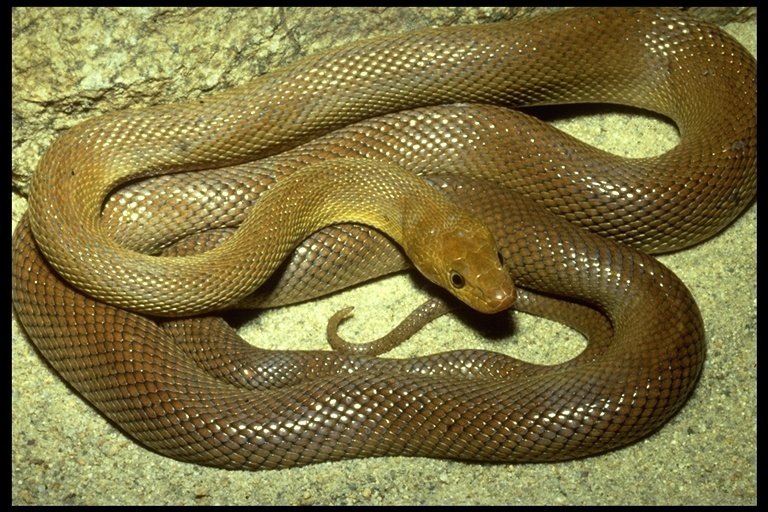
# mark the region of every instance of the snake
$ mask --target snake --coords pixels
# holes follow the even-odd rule
[[[693,297],[676,275],[643,251],[665,251],[697,244],[727,226],[754,198],[756,187],[756,61],[739,44],[716,27],[677,11],[652,9],[569,9],[529,20],[424,30],[359,42],[311,56],[234,89],[196,102],[124,111],[89,120],[64,133],[43,156],[32,180],[28,212],[16,228],[12,244],[12,287],[15,312],[39,352],[73,388],[135,440],[154,451],[179,460],[232,469],[272,469],[359,457],[416,456],[504,462],[560,461],[598,454],[626,445],[657,430],[683,406],[699,379],[706,351],[703,324]],[[302,168],[324,171],[364,159],[404,169],[482,221],[493,237],[496,251],[516,288],[515,308],[564,322],[587,335],[588,347],[572,360],[553,366],[535,365],[493,352],[469,349],[403,360],[329,351],[269,351],[248,345],[220,318],[196,302],[174,311],[178,289],[144,313],[133,301],[144,292],[161,295],[185,286],[129,263],[113,265],[110,250],[155,254],[180,241],[208,255],[238,239],[251,210],[284,182],[299,189],[309,178]],[[340,223],[312,233],[258,290],[241,289],[216,304],[272,306],[309,299],[410,265],[399,244],[368,226]],[[585,102],[630,105],[668,116],[680,129],[680,143],[660,156],[622,160],[558,133],[508,107]],[[216,275],[220,266],[211,262],[204,275]],[[150,257],[165,262],[189,258]]]

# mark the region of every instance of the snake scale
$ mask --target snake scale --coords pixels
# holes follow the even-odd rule
[[[720,29],[671,11],[577,9],[520,22],[427,30],[364,42],[319,54],[204,102],[124,112],[87,122],[64,134],[44,156],[33,180],[29,214],[15,231],[13,245],[13,302],[20,320],[40,352],[75,389],[141,444],[176,459],[227,468],[281,468],[344,458],[403,455],[495,461],[558,461],[605,452],[649,434],[669,419],[692,392],[704,361],[704,331],[695,301],[673,273],[645,254],[588,232],[593,230],[643,249],[667,250],[699,242],[726,226],[754,197],[756,184],[756,61]],[[469,350],[401,360],[322,352],[271,352],[247,346],[217,317],[204,316],[163,322],[89,298],[51,269],[89,244],[92,234],[67,220],[98,215],[110,190],[136,178],[188,171],[130,184],[110,196],[95,227],[134,251],[155,252],[202,225],[216,240],[190,237],[192,247],[216,243],[244,220],[250,200],[297,169],[324,159],[351,157],[392,163],[423,176],[450,199],[482,218],[495,238],[505,267],[519,289],[515,308],[561,320],[588,334],[589,345],[581,355],[561,365],[540,367],[490,352]],[[544,126],[498,106],[604,101],[650,109],[674,120],[682,137],[676,148],[658,157],[625,161],[551,134]],[[289,266],[252,301],[262,307],[302,300],[405,266],[402,255],[386,238],[362,227],[346,226],[322,230],[299,248]],[[339,253],[332,256],[334,279],[322,281],[323,261],[305,263],[309,248],[338,239]],[[182,218],[152,215],[164,205],[169,212],[192,210]],[[114,173],[93,184],[90,171],[102,167]],[[199,202],[203,189],[225,199]]]

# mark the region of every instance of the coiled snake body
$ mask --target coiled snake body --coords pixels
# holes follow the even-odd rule
[[[204,102],[120,113],[80,125],[61,137],[41,161],[31,190],[29,221],[23,220],[13,238],[13,301],[21,322],[45,357],[88,400],[142,444],[177,459],[230,468],[273,468],[363,456],[410,455],[510,461],[562,460],[610,450],[650,433],[670,418],[691,393],[703,363],[704,335],[698,310],[686,287],[668,270],[649,257],[561,221],[508,189],[513,187],[566,218],[644,249],[684,247],[712,235],[737,215],[754,196],[756,165],[756,67],[754,59],[720,30],[670,11],[572,10],[524,22],[423,31],[363,43],[324,53]],[[521,290],[516,307],[565,320],[590,334],[589,348],[574,360],[552,367],[539,367],[488,352],[465,351],[409,360],[391,360],[322,352],[267,352],[243,345],[215,318],[203,317],[160,324],[144,316],[94,300],[62,281],[41,254],[75,285],[99,296],[74,266],[94,246],[115,237],[126,247],[155,252],[147,241],[178,238],[190,226],[225,227],[239,224],[251,199],[269,182],[320,159],[370,157],[424,175],[441,191],[482,218],[495,237],[507,269]],[[681,144],[659,157],[625,162],[566,139],[556,139],[543,125],[491,105],[432,106],[463,101],[511,105],[597,101],[628,104],[653,110],[674,119],[681,131]],[[153,206],[129,214],[120,198],[144,196],[143,187],[178,212],[199,185],[199,168],[237,166],[205,173],[206,183],[244,197],[227,208],[227,220],[213,226],[208,218],[222,206],[198,205],[184,221],[172,216],[164,223]],[[385,238],[373,234],[338,255],[350,283],[403,267]],[[266,305],[305,299],[332,289],[289,269],[257,300]],[[102,201],[112,188],[133,178],[182,171],[196,171],[132,185],[111,198],[100,221]],[[151,215],[154,232],[136,240],[120,223],[129,216],[144,230],[141,214]],[[622,166],[627,182],[609,181],[606,174]],[[108,262],[88,263],[97,275],[109,274]],[[587,311],[584,302],[605,314],[610,326]],[[369,269],[371,254],[393,254]],[[345,237],[333,229],[316,236]]]

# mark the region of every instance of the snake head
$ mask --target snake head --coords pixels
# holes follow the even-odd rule
[[[446,289],[463,302],[479,312],[491,314],[505,310],[513,304],[516,298],[515,287],[509,274],[504,268],[494,239],[489,230],[483,224],[469,228],[457,224],[450,229],[439,231],[431,231],[422,241],[431,246],[430,254],[423,258],[411,253],[411,257],[418,270],[434,283]]]

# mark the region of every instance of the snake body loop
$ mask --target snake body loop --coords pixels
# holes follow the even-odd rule
[[[584,228],[646,248],[662,250],[694,244],[723,228],[752,200],[756,184],[756,65],[754,59],[719,29],[668,10],[568,10],[525,22],[430,30],[371,40],[317,55],[201,103],[122,112],[88,121],[64,134],[43,157],[32,182],[29,215],[18,225],[13,242],[13,302],[20,320],[40,351],[72,386],[140,443],[179,460],[230,468],[280,468],[342,458],[401,455],[501,461],[554,461],[601,453],[645,436],[666,422],[691,394],[703,364],[705,348],[701,318],[692,296],[674,274],[647,255],[587,232]],[[127,310],[133,297],[148,298],[159,276],[133,260],[135,250],[155,252],[198,226],[219,229],[247,223],[247,206],[199,201],[200,182],[251,203],[270,184],[326,158],[365,158],[427,176],[437,190],[481,218],[495,239],[507,271],[520,288],[516,308],[564,320],[589,336],[586,352],[561,365],[541,367],[489,352],[467,350],[402,361],[327,352],[270,352],[247,346],[215,317],[181,319],[162,324]],[[659,157],[624,161],[559,136],[533,120],[517,128],[518,115],[487,105],[434,106],[441,103],[466,102],[517,105],[597,101],[632,105],[668,115],[681,130],[680,144]],[[336,241],[332,262],[348,272],[322,283],[323,263],[301,245],[291,265],[253,301],[263,306],[300,300],[403,267],[403,258],[386,238],[370,231],[351,242],[348,228],[326,228],[311,239]],[[201,304],[216,304],[214,289],[226,285],[241,255],[223,256],[206,269],[213,286],[196,293]],[[157,202],[133,212],[120,199],[147,190],[157,191]],[[166,283],[159,301],[169,306],[184,300],[184,281]],[[606,174],[621,167],[625,172],[618,185]],[[147,176],[153,179],[129,185],[108,198],[114,188]],[[224,207],[228,220],[209,221],[210,216]],[[221,302],[236,300],[251,284]]]

